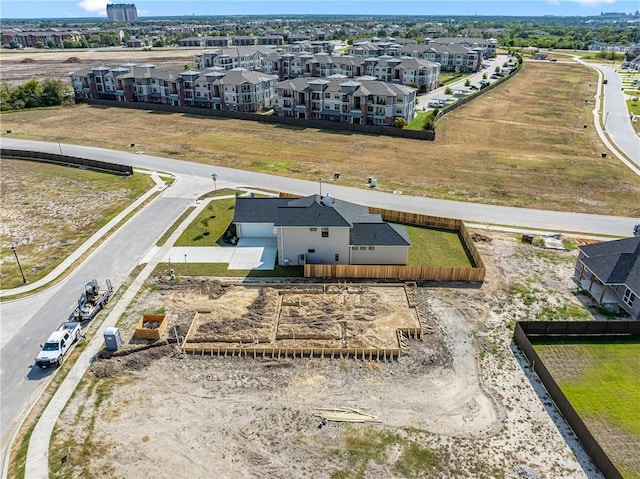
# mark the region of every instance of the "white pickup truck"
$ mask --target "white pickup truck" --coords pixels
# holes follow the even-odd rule
[[[81,323],[74,321],[70,321],[64,323],[55,331],[50,335],[46,343],[41,346],[41,351],[37,356],[35,361],[37,366],[44,369],[53,366],[61,366],[64,356],[70,349],[73,344],[78,340],[81,335]]]

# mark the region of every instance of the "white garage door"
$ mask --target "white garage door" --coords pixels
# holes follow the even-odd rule
[[[239,225],[240,227],[238,232],[240,238],[256,237],[261,238],[267,238],[276,237],[273,231],[274,227],[273,223],[243,223]]]

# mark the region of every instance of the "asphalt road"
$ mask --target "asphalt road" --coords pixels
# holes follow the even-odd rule
[[[178,176],[178,181],[136,215],[86,259],[68,278],[47,291],[22,299],[0,304],[2,323],[11,324],[12,336],[7,342],[3,331],[3,345],[0,354],[1,413],[2,447],[6,447],[14,425],[26,407],[31,404],[48,376],[52,374],[51,370],[43,371],[32,365],[40,345],[58,325],[68,317],[88,280],[96,278],[102,285],[108,277],[116,288],[154,244],[156,240],[195,199],[212,188],[211,173],[217,172],[220,186],[240,186],[273,189],[303,195],[319,193],[319,182],[301,180],[131,153],[81,146],[20,140],[4,137],[2,147],[58,153],[62,149],[64,154],[85,157],[174,173]],[[637,219],[505,207],[440,200],[382,193],[374,190],[345,187],[333,182],[323,182],[323,192],[345,200],[385,208],[402,210],[430,215],[458,218],[470,222],[538,229],[581,232],[591,234],[629,236]]]
[[[622,82],[620,77],[616,71],[611,67],[606,65],[598,65],[598,67],[603,73],[607,83],[604,87],[604,93],[603,116],[604,128],[619,149],[627,156],[638,166],[640,166],[640,138],[635,132],[631,123],[626,104],[625,96],[622,90]]]
[[[108,239],[67,278],[46,291],[22,299],[0,303],[0,317],[2,321],[2,348],[0,352],[1,415],[0,420],[2,448],[6,447],[16,422],[26,407],[31,404],[42,386],[54,370],[42,370],[34,365],[34,359],[39,351],[39,345],[45,342],[50,333],[66,320],[75,307],[86,282],[95,278],[103,286],[106,279],[110,279],[116,289],[154,244],[156,240],[197,197],[211,189],[211,178],[182,178],[184,179],[166,190]]]

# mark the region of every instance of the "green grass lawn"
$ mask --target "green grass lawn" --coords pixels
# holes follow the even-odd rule
[[[640,463],[635,455],[624,455],[633,445],[630,441],[640,442],[640,415],[638,409],[640,402],[640,343],[637,338],[633,340],[583,341],[572,343],[553,341],[540,342],[533,346],[568,399],[587,425],[597,424],[595,435],[607,453],[625,477],[640,478]]]
[[[223,199],[211,201],[202,211],[198,216],[185,230],[176,241],[175,246],[222,246],[222,236],[232,221],[235,207],[235,198],[223,198]]]
[[[474,266],[462,241],[457,231],[445,230],[405,225],[409,234],[412,244],[409,250],[409,257],[408,266],[456,267],[472,267]]]
[[[417,112],[415,118],[408,124],[403,128],[409,130],[421,131],[423,129],[423,125],[425,118],[432,112],[428,112]]]
[[[228,270],[228,263],[171,263],[171,267],[174,271],[179,280],[179,276],[200,276],[223,277],[255,278],[282,277],[304,277],[303,266],[275,266],[274,270]],[[159,265],[153,270],[152,276],[169,276],[168,265],[164,263]]]

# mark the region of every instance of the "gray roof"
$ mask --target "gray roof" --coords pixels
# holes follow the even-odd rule
[[[624,239],[581,246],[580,249],[584,255],[582,261],[604,284],[623,284],[640,296],[640,237],[632,237]]]
[[[410,246],[411,244],[405,227],[401,225],[394,225],[386,223],[360,223],[354,224],[350,232],[350,245],[357,246]]]
[[[364,206],[344,201],[331,198],[331,206],[323,206],[320,195],[313,195],[306,197],[290,200],[286,206],[278,208],[278,213],[274,222],[275,226],[299,226],[322,227],[351,227],[358,217],[368,214],[368,208]]]
[[[242,198],[236,198],[233,223],[272,223],[277,214],[277,210],[279,206],[284,206],[291,200],[287,198]]]
[[[326,196],[323,199],[331,198],[331,206],[325,206],[322,199],[318,194],[295,199],[285,198],[237,198],[233,223],[272,223],[276,226],[303,227],[350,227],[350,245],[383,246],[411,246],[408,234],[404,226],[393,224],[385,223],[379,214],[370,214],[366,206],[356,204]]]
[[[251,84],[258,84],[267,81],[277,81],[278,77],[254,71],[232,69],[228,71],[224,76],[214,81],[214,84],[234,85]]]

